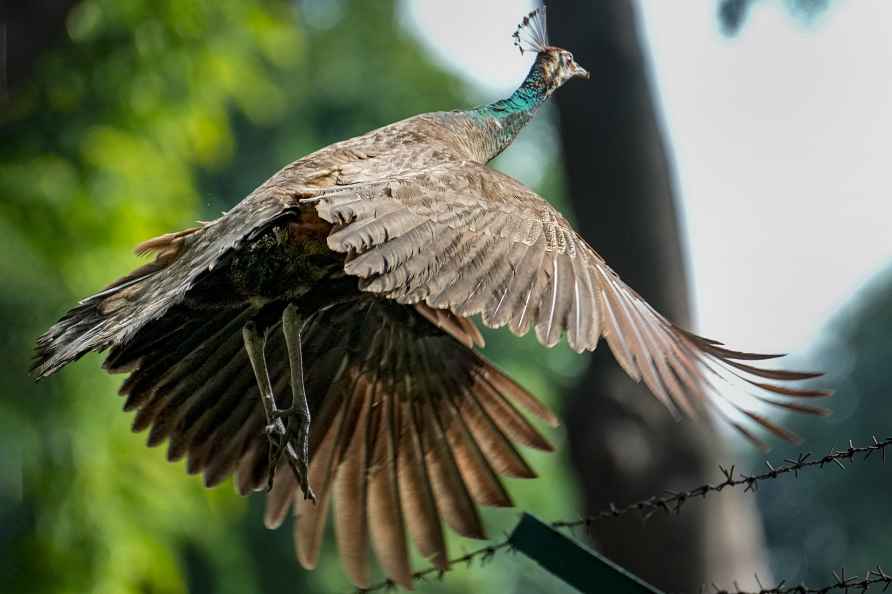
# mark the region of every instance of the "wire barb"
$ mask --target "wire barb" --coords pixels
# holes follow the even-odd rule
[[[870,570],[862,577],[853,576],[849,577],[844,568],[832,572],[833,582],[821,587],[810,587],[804,584],[792,586],[786,586],[783,580],[773,587],[765,587],[756,575],[755,579],[760,589],[756,591],[743,591],[734,583],[735,590],[728,590],[720,589],[713,585],[714,594],[830,594],[834,592],[848,593],[853,592],[866,592],[874,586],[884,585],[881,591],[887,591],[892,583],[892,576],[888,575],[879,565],[874,569]]]

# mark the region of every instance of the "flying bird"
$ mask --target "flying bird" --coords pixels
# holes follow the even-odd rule
[[[577,352],[594,350],[602,336],[623,369],[675,413],[725,420],[754,441],[756,425],[789,440],[793,436],[752,409],[755,400],[798,411],[820,413],[824,410],[800,402],[826,393],[783,385],[820,374],[761,369],[751,362],[775,357],[739,352],[676,327],[627,286],[554,207],[516,180],[486,165],[508,147],[541,106],[563,83],[590,75],[567,50],[549,44],[543,8],[526,15],[513,37],[520,51],[536,54],[528,76],[510,97],[472,109],[421,114],[320,149],[285,166],[219,219],[140,243],[136,254],[154,254],[153,260],[82,301],[38,339],[32,374],[42,379],[91,351],[108,351],[103,367],[109,372],[129,374],[120,389],[136,431],[148,430],[149,446],[167,441],[169,460],[186,459],[186,468],[214,486],[233,473],[239,493],[268,489],[265,523],[276,528],[294,508],[297,558],[305,568],[316,566],[330,505],[342,563],[350,579],[360,588],[370,584],[370,547],[386,575],[407,588],[413,585],[406,532],[422,555],[440,569],[449,566],[443,524],[466,537],[485,538],[477,505],[512,506],[500,476],[535,477],[517,447],[551,450],[552,446],[526,415],[556,426],[555,414],[481,355],[484,342],[477,323],[523,335],[531,331],[548,348],[564,339]],[[751,400],[742,402],[725,392],[742,384]]]

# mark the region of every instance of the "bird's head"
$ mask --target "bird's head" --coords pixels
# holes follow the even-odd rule
[[[537,53],[535,68],[541,73],[542,81],[549,95],[569,80],[573,78],[590,78],[589,72],[578,64],[569,50],[550,45],[548,41],[545,11],[544,5],[525,16],[513,34],[515,46],[523,53],[528,51]]]
[[[550,91],[554,91],[572,78],[579,78],[590,79],[590,73],[576,62],[572,53],[559,47],[549,46],[539,52],[537,58],[541,63],[542,69]]]

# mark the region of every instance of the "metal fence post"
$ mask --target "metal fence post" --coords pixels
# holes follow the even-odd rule
[[[513,549],[523,553],[548,571],[583,593],[624,594],[663,594],[660,591],[601,555],[539,520],[530,514],[524,513],[508,540]]]

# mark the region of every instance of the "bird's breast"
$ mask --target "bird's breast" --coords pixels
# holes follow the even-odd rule
[[[326,240],[332,225],[320,219],[312,208],[301,209],[298,217],[281,223],[266,230],[246,246],[235,253],[229,265],[229,275],[237,292],[247,298],[279,299],[300,297],[321,284],[344,275],[343,270],[344,256],[329,250]]]

